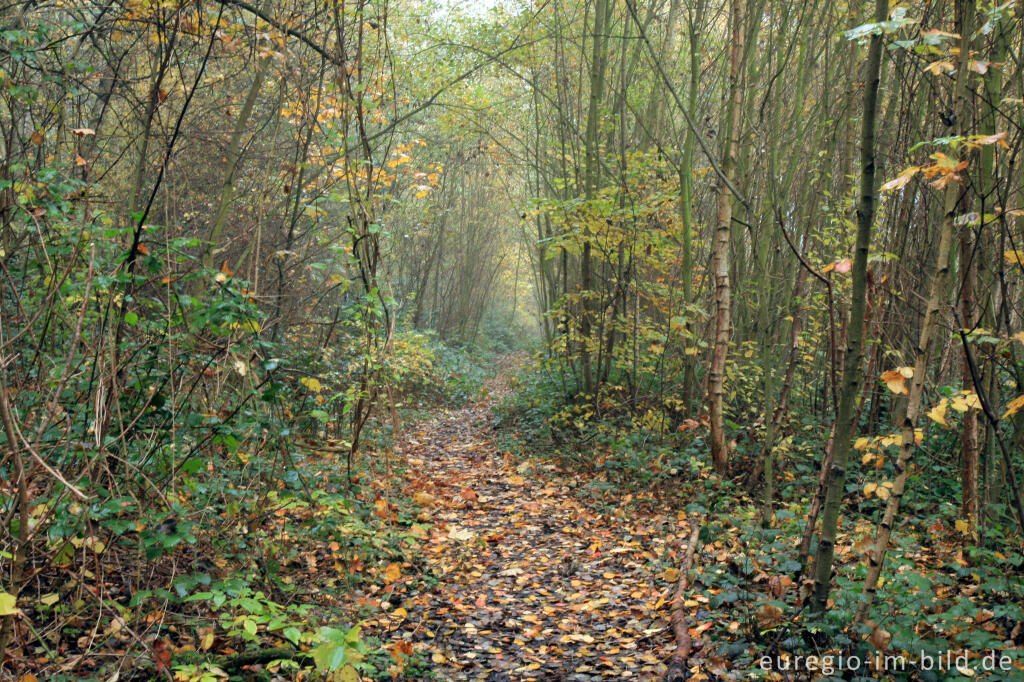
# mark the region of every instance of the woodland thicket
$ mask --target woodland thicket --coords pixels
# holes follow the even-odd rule
[[[661,590],[662,673],[673,679],[802,679],[758,668],[762,656],[970,651],[972,666],[991,650],[1011,661],[1009,671],[963,670],[921,679],[1021,679],[1024,663],[1024,4],[1018,0],[493,0],[0,0],[0,677],[31,679],[421,679],[431,674],[431,654],[360,629],[382,593],[415,564],[425,585],[445,579],[417,549],[430,524],[400,446],[433,413],[479,399],[490,368],[500,366],[509,388],[495,399],[494,440],[508,456],[586,476],[581,496],[604,510],[667,516],[665,553],[644,559]],[[898,675],[867,669],[805,676],[863,680]]]

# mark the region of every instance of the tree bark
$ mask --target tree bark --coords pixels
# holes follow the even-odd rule
[[[598,122],[601,102],[604,93],[607,37],[606,27],[610,12],[608,0],[596,0],[592,38],[592,52],[590,68],[590,86],[585,135],[584,191],[586,200],[590,203],[596,196],[599,178]],[[584,392],[589,395],[594,391],[594,374],[590,350],[592,321],[591,316],[590,292],[593,287],[592,236],[589,226],[584,223],[581,265],[581,308],[580,345]]]
[[[724,383],[730,333],[731,298],[729,254],[734,197],[720,183],[717,188],[718,216],[714,240],[714,253],[713,260],[715,313],[714,344],[708,375],[708,392],[711,457],[715,471],[721,475],[727,475],[729,455],[724,426]],[[723,119],[728,125],[722,169],[726,182],[732,183],[735,176],[735,165],[740,133],[740,110],[742,95],[739,82],[743,53],[744,0],[733,0],[731,7],[732,30],[728,86],[723,109]]]
[[[901,437],[900,449],[895,466],[895,475],[882,520],[877,527],[875,543],[869,557],[868,570],[854,622],[863,622],[873,602],[892,531],[905,489],[909,467],[909,461],[915,445],[915,429],[923,395],[925,378],[927,373],[933,334],[946,299],[954,221],[963,191],[959,183],[954,181],[945,186],[944,215],[941,225],[938,251],[925,315],[922,322],[915,351],[914,374],[910,381],[906,410],[900,427]],[[974,0],[958,0],[956,4],[958,31],[961,35],[960,56],[953,96],[954,110],[962,113],[961,121],[966,118],[963,103],[970,44],[969,36],[974,7]],[[961,131],[968,126],[961,125]]]
[[[824,497],[822,522],[814,568],[814,582],[811,607],[813,613],[823,615],[828,602],[838,522],[845,487],[847,462],[854,430],[855,405],[863,379],[860,371],[862,362],[866,298],[867,260],[877,200],[875,141],[883,45],[885,38],[881,33],[871,37],[865,69],[865,82],[861,139],[861,180],[854,259],[851,272],[852,290],[847,337],[847,346],[836,418],[836,429],[826,491]],[[888,0],[876,0],[874,22],[886,21],[889,7]]]

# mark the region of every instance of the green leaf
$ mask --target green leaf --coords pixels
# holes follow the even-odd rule
[[[251,619],[245,619],[243,622],[243,627],[246,632],[251,635],[255,636],[257,632],[257,625],[255,621]]]
[[[333,671],[338,669],[345,663],[347,650],[345,644],[331,642],[319,646],[315,648],[311,652],[318,669],[324,671]]]

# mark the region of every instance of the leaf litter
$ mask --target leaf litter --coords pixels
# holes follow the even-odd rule
[[[365,631],[385,641],[400,668],[418,652],[422,667],[441,680],[550,680],[661,679],[674,646],[667,616],[672,584],[664,578],[664,559],[674,557],[672,519],[656,515],[639,518],[622,512],[602,513],[578,497],[579,478],[566,477],[545,466],[516,462],[495,448],[485,430],[490,407],[484,402],[442,413],[410,434],[399,450],[408,465],[407,492],[418,508],[417,528],[425,528],[419,565],[407,569],[419,575],[393,582],[380,600],[381,611],[364,623]]]

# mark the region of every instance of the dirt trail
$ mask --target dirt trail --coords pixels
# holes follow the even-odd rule
[[[552,467],[515,463],[492,445],[490,424],[493,397],[468,407],[440,413],[431,421],[409,429],[399,454],[410,463],[410,492],[424,505],[423,518],[431,522],[423,572],[439,574],[439,584],[427,588],[422,580],[399,586],[389,595],[390,613],[373,629],[396,648],[421,652],[430,671],[441,680],[549,680],[660,679],[672,644],[665,603],[667,591],[657,559],[663,555],[672,530],[667,519],[598,513],[576,493],[583,480],[557,474]],[[492,389],[498,395],[504,390],[499,381]],[[407,680],[424,676],[420,673],[407,673]]]

